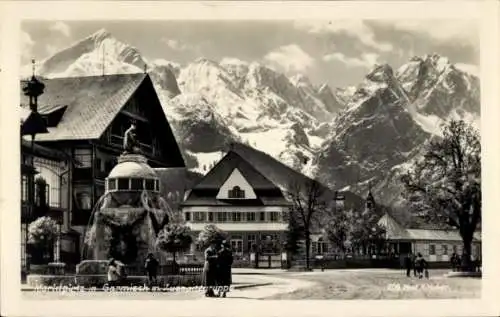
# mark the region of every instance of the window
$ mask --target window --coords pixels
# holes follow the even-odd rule
[[[108,190],[115,190],[116,188],[116,179],[110,179],[106,182],[108,182]]]
[[[319,238],[317,244],[317,254],[322,254],[327,253],[327,243],[323,241],[323,238]]]
[[[245,191],[240,189],[239,185],[232,188],[234,189],[229,190],[228,193],[228,198],[234,199],[238,199],[245,198]]]
[[[429,244],[429,255],[434,255],[436,254],[436,250],[435,245],[431,244],[430,246]]]
[[[204,212],[194,212],[193,215],[193,219],[194,217],[193,221],[196,222],[202,222],[206,221],[206,213]]]
[[[27,202],[28,200],[28,177],[25,175],[22,176],[21,191],[21,198],[23,202]]]
[[[152,191],[154,190],[155,182],[154,180],[149,180],[149,179],[145,181],[146,185],[146,190],[150,190]]]
[[[155,183],[155,191],[159,191],[160,185],[159,184],[159,180],[156,180]]]
[[[221,212],[217,213],[217,221],[220,222],[226,222],[227,220],[227,213],[225,212]]]
[[[277,212],[270,212],[270,221],[272,222],[276,222],[278,221],[279,213]]]
[[[90,210],[92,207],[92,190],[90,186],[78,186],[80,187],[75,187],[74,192],[74,196],[76,207],[76,209],[85,210]]]
[[[265,221],[265,212],[259,212],[259,221]]]
[[[247,237],[247,250],[250,252],[256,251],[257,250],[252,250],[254,245],[255,247],[256,245],[256,235],[254,234],[248,234]]]
[[[237,236],[239,237],[232,238],[230,242],[231,243],[231,247],[233,251],[234,255],[235,254],[241,255],[243,252],[243,241],[241,238],[241,236]],[[238,238],[240,239],[237,239]]]
[[[442,245],[443,253],[443,255],[447,255],[448,253],[448,245]]]
[[[138,179],[135,178],[131,179],[131,189],[138,190],[144,189],[143,188],[143,179]]]
[[[118,181],[118,190],[128,190],[129,188],[129,179],[123,178],[119,178]]]
[[[247,213],[246,214],[246,220],[249,222],[255,222],[256,216],[255,212],[249,212]]]
[[[38,206],[47,206],[49,203],[49,185],[44,182],[46,181],[42,178],[38,178],[38,179],[35,179],[35,204]],[[42,184],[38,182],[39,179],[43,180]]]
[[[76,159],[79,164],[76,166],[79,168],[91,168],[92,166],[92,150],[90,149],[75,149],[74,151],[74,155],[75,161]]]
[[[232,215],[232,221],[235,222],[240,222],[241,220],[241,212],[233,212]]]
[[[208,215],[208,220],[209,222],[213,222],[214,220],[214,214],[213,212],[209,212]]]
[[[185,221],[191,221],[191,213],[189,212],[185,212],[184,215]]]

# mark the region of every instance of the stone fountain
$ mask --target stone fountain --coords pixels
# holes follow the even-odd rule
[[[131,266],[141,266],[148,253],[156,254],[158,259],[162,259],[156,248],[155,243],[158,232],[172,217],[172,209],[160,195],[160,182],[156,173],[147,163],[147,159],[139,153],[135,137],[134,125],[125,133],[124,144],[125,151],[118,159],[118,163],[112,170],[105,181],[105,193],[98,201],[94,207],[85,235],[85,241],[83,253],[83,260],[106,260],[113,258]]]

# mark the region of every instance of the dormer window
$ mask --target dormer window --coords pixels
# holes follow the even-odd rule
[[[230,190],[228,192],[228,198],[233,199],[244,199],[245,197],[245,191],[240,189],[240,187],[239,186],[235,186]]]
[[[47,127],[55,127],[58,125],[62,118],[68,106],[64,105],[56,105],[58,106],[54,106],[47,109],[47,108],[41,110],[41,114],[44,119],[46,123]]]

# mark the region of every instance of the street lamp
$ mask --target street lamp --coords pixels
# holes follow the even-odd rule
[[[21,129],[21,138],[27,135],[31,136],[31,151],[30,164],[33,171],[34,169],[34,154],[35,138],[37,134],[48,133],[45,121],[42,116],[38,113],[37,104],[38,97],[44,92],[45,85],[35,77],[35,60],[32,60],[33,68],[33,74],[30,80],[24,83],[24,85],[22,89],[25,95],[29,97],[29,106],[31,111],[27,118],[22,122]],[[34,211],[35,193],[34,175],[30,175],[28,182],[28,203],[30,211],[29,214],[33,215]],[[29,270],[29,262],[26,250],[25,248],[26,269]],[[26,224],[25,242],[27,245],[28,237],[28,224]]]

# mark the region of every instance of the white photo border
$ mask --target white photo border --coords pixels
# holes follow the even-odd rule
[[[120,315],[135,316],[147,315],[196,316],[322,316],[326,315],[369,316],[492,316],[500,314],[497,298],[500,262],[498,242],[500,242],[498,226],[500,219],[496,205],[500,188],[500,143],[498,139],[500,132],[499,74],[499,5],[497,1],[378,1],[318,2],[309,1],[277,2],[161,2],[105,1],[101,2],[83,1],[78,2],[62,1],[0,2],[0,35],[0,147],[1,275],[1,314],[8,316],[112,316]],[[260,301],[235,299],[205,300],[196,301],[196,305],[188,300],[177,301],[103,300],[23,300],[20,289],[20,224],[19,127],[18,112],[19,98],[20,22],[25,20],[199,20],[243,19],[247,20],[342,19],[477,19],[481,25],[481,121],[483,180],[483,264],[482,299],[432,300],[330,300]]]

